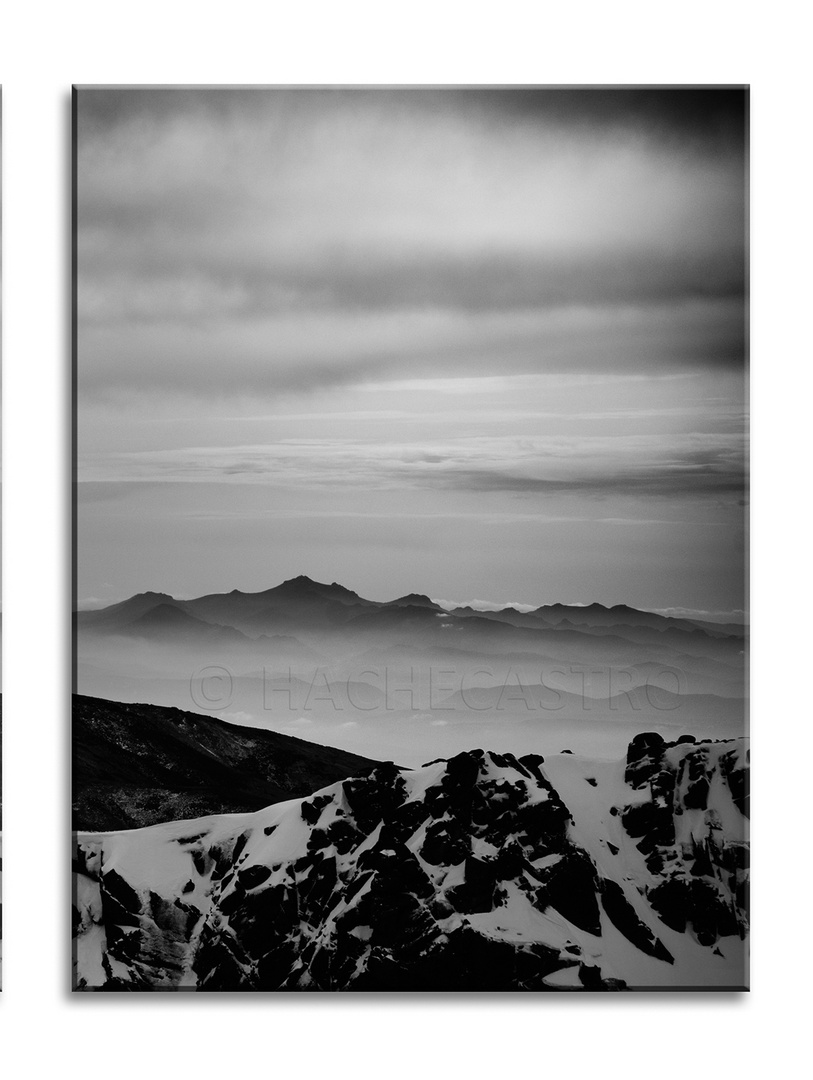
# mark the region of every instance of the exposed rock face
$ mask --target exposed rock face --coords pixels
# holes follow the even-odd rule
[[[574,755],[543,758],[472,751],[410,771],[386,764],[306,798],[274,805],[255,813],[176,822],[125,833],[79,834],[76,864],[76,989],[130,991],[193,987],[200,991],[234,990],[381,991],[606,990],[665,985],[743,987],[746,979],[745,751],[742,742],[666,744],[656,736],[638,736],[623,763],[586,761]]]
[[[649,792],[649,800],[626,807],[621,813],[624,826],[642,852],[656,883],[644,886],[647,899],[666,925],[682,933],[689,927],[700,943],[713,946],[721,936],[744,934],[747,921],[748,847],[733,806],[741,817],[748,814],[747,776],[749,751],[740,739],[732,743],[666,743],[658,735],[642,735],[633,740],[628,752],[625,777],[632,787]]]

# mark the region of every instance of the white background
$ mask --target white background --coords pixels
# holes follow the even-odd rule
[[[3,86],[3,378],[4,834],[3,991],[0,1003],[0,1068],[5,1076],[186,1077],[197,1073],[380,1076],[558,1074],[589,1076],[796,1076],[805,1068],[811,953],[809,669],[810,551],[809,410],[811,243],[810,31],[799,4],[683,0],[679,5],[645,3],[389,2],[212,3],[183,1],[30,3],[0,5],[0,80]],[[71,83],[751,83],[753,155],[753,545],[755,840],[753,991],[747,995],[513,996],[300,996],[69,995],[68,785],[70,529],[69,87]]]

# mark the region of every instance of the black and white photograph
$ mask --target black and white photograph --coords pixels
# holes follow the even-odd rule
[[[77,86],[73,92],[74,417],[73,688],[71,734],[73,992],[610,993],[749,989],[748,88],[740,85],[301,85],[265,86]]]

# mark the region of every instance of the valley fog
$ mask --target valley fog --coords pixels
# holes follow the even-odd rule
[[[413,596],[390,602],[368,601],[346,589],[301,578],[258,594],[233,593],[187,601],[147,593],[109,609],[79,614],[77,691],[90,696],[188,709],[241,726],[264,728],[415,768],[436,757],[484,746],[514,753],[554,753],[566,749],[607,758],[620,757],[634,734],[653,730],[670,739],[685,734],[717,739],[741,736],[745,732],[744,628],[669,618],[628,608],[538,608],[534,612],[442,610],[428,598]]]

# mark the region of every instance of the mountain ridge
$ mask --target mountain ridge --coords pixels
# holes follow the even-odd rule
[[[93,625],[103,614],[107,617],[137,607],[168,603],[190,613],[190,607],[208,601],[229,599],[266,602],[269,597],[311,599],[315,597],[378,608],[413,606],[430,608],[434,611],[462,617],[521,616],[544,618],[572,616],[571,622],[575,625],[592,615],[634,616],[643,625],[666,625],[688,630],[701,629],[715,631],[722,627],[731,632],[737,628],[735,624],[720,624],[682,617],[666,616],[625,604],[605,605],[599,603],[566,605],[561,603],[543,604],[527,612],[520,612],[510,604],[494,611],[478,609],[463,605],[450,609],[442,607],[425,594],[412,592],[388,601],[369,600],[338,582],[323,583],[301,574],[263,590],[248,592],[236,589],[230,592],[206,594],[186,599],[179,599],[163,592],[145,591],[101,608],[79,610],[77,614],[86,625]]]
[[[384,762],[369,772],[251,814],[181,821],[123,833],[79,834],[75,871],[76,989],[92,991],[148,991],[184,987],[201,991],[289,990],[308,991],[603,991],[656,988],[746,989],[748,757],[745,740],[667,742],[655,734],[637,735],[621,762],[599,762],[566,753],[545,758],[472,749],[409,771]]]
[[[74,695],[72,713],[73,811],[74,829],[136,828],[185,816],[253,811],[280,799],[305,796],[316,788],[380,764],[372,759],[264,729],[235,726],[212,716],[169,707],[131,703]]]

